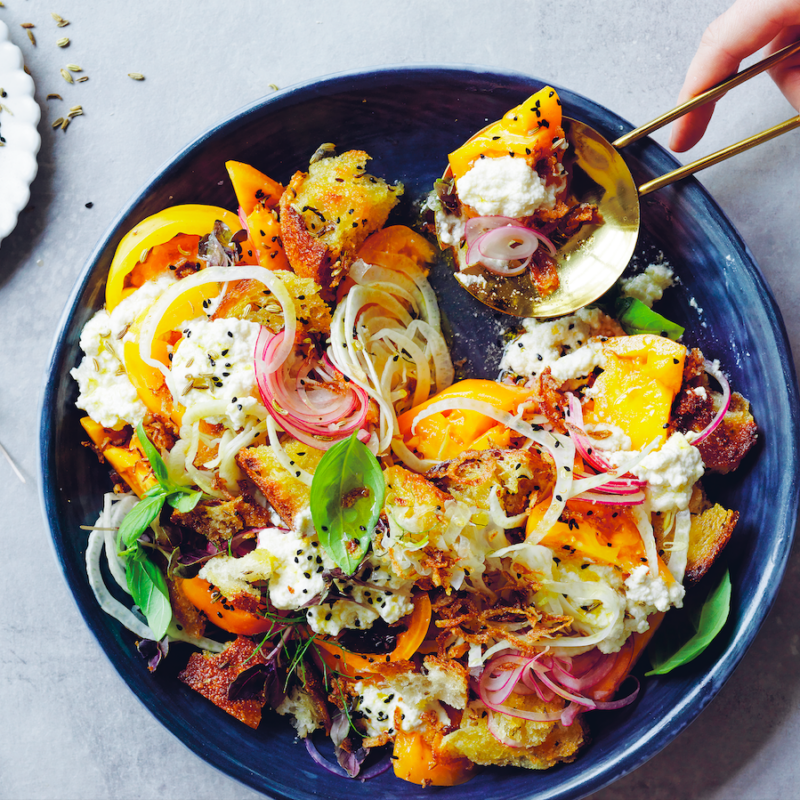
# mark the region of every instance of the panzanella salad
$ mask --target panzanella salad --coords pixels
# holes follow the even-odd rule
[[[267,707],[288,718],[314,760],[341,776],[368,778],[392,766],[401,779],[424,785],[455,785],[489,764],[542,769],[574,759],[587,738],[586,715],[634,703],[640,688],[629,672],[668,609],[682,604],[685,586],[702,578],[730,536],[738,515],[708,501],[701,486],[704,473],[734,470],[757,437],[746,400],[732,393],[718,365],[678,341],[683,330],[649,308],[671,281],[666,264],[655,265],[623,287],[615,304],[544,323],[529,318],[508,346],[499,380],[456,379],[435,296],[426,277],[438,251],[425,237],[405,226],[385,224],[403,189],[367,172],[369,155],[355,150],[338,155],[326,144],[285,187],[244,163],[228,162],[239,213],[203,205],[174,206],[144,220],[124,237],[111,266],[104,305],[81,332],[82,363],[74,370],[85,432],[113,481],[85,550],[89,581],[101,607],[127,628],[151,671],[166,657],[184,659],[180,680],[253,729]],[[548,138],[550,176],[518,175],[524,141],[507,137],[514,159],[487,168],[454,159],[459,196],[479,212],[526,220],[558,212],[556,142]],[[663,673],[702,650],[724,620],[729,583],[709,593],[714,613],[703,614],[696,639],[653,665]],[[498,200],[484,187],[508,182],[529,188],[539,199]],[[313,742],[331,738],[338,763],[323,758]]]
[[[448,157],[449,165],[443,180],[437,181],[428,205],[434,212],[434,229],[441,248],[451,248],[459,269],[458,280],[466,285],[484,281],[483,270],[502,277],[529,275],[529,291],[545,297],[553,293],[560,284],[555,257],[557,244],[576,234],[583,225],[603,222],[595,205],[576,201],[569,196],[570,174],[563,161],[569,146],[562,125],[561,103],[555,90],[546,86],[509,111],[499,120],[476,134]]]

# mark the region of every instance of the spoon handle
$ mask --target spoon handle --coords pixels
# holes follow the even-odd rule
[[[615,148],[620,149],[644,136],[649,134],[698,107],[718,98],[734,88],[800,51],[800,40],[784,48],[704,92],[617,139],[613,144]],[[767,136],[764,141],[774,136]]]
[[[800,127],[800,115],[774,126],[767,130],[722,149],[649,181],[638,187],[638,194],[642,196],[729,158],[785,133]]]

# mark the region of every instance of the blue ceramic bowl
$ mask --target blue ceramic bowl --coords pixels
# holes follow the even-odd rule
[[[70,300],[54,346],[41,416],[41,465],[44,508],[62,570],[84,618],[120,675],[146,706],[178,738],[208,762],[250,786],[276,798],[430,798],[431,791],[397,780],[391,772],[367,783],[333,777],[313,764],[286,721],[268,714],[257,732],[249,730],[175,679],[187,656],[177,648],[155,674],[149,674],[133,646],[133,637],[99,609],[87,583],[83,560],[86,538],[79,526],[94,521],[109,481],[105,472],[80,444],[83,434],[74,402],[78,393],[68,371],[79,362],[79,331],[103,302],[104,281],[115,249],[123,234],[145,217],[175,203],[210,203],[235,208],[235,199],[223,165],[228,158],[247,162],[283,182],[304,164],[322,141],[365,150],[373,157],[371,171],[406,184],[406,215],[413,217],[412,200],[425,194],[441,173],[448,151],[543,84],[530,77],[465,68],[403,67],[335,76],[286,90],[247,107],[203,134],[161,169],[121,213],[91,257]],[[662,250],[682,281],[660,309],[687,327],[685,340],[720,361],[736,389],[751,399],[760,430],[759,445],[732,479],[708,484],[713,498],[742,514],[726,555],[733,581],[733,608],[724,631],[700,659],[666,677],[646,680],[638,702],[623,710],[589,715],[593,740],[575,762],[543,773],[491,768],[449,793],[462,799],[575,798],[593,791],[639,766],[666,745],[711,701],[751,644],[777,593],[795,526],[798,489],[798,390],[784,327],[772,296],[745,244],[713,200],[695,181],[689,180],[643,198],[639,258],[645,259]],[[434,270],[433,281],[454,334],[454,358],[467,358],[475,376],[494,376],[500,353],[498,317],[457,287],[447,269]],[[632,126],[609,111],[570,91],[559,89],[566,114],[585,121],[612,140]],[[645,139],[624,151],[637,183],[673,168],[677,162],[658,145]],[[693,297],[702,313],[689,306]]]

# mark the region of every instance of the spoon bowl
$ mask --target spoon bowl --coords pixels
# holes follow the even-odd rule
[[[521,317],[551,318],[571,313],[593,302],[611,288],[627,266],[635,250],[640,222],[639,198],[635,181],[619,152],[598,131],[579,121],[564,116],[562,124],[568,144],[564,159],[569,178],[567,202],[570,206],[585,202],[596,205],[603,220],[602,224],[586,225],[557,248],[556,259],[560,285],[553,293],[543,297],[538,293],[527,273],[511,277],[495,275],[478,264],[467,268],[465,248],[456,249],[456,280],[478,300],[500,312]]]

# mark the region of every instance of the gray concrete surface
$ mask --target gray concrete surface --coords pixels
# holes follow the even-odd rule
[[[0,252],[0,439],[29,479],[23,487],[0,460],[0,521],[3,540],[0,590],[0,798],[256,798],[254,793],[201,762],[158,724],[126,690],[79,617],[52,554],[37,498],[37,404],[56,323],[71,289],[94,245],[123,204],[160,164],[211,123],[271,90],[334,72],[390,63],[470,63],[529,72],[585,94],[633,121],[645,121],[672,105],[704,26],[727,6],[727,0],[573,0],[569,3],[496,0],[406,0],[402,2],[291,0],[138,0],[132,4],[104,0],[6,0],[0,12],[26,56],[43,110],[40,166],[29,207]],[[800,559],[795,552],[774,610],[737,673],[694,725],[645,766],[594,796],[594,800],[670,800],[680,798],[767,800],[800,796],[800,697],[799,656]],[[798,185],[800,131],[704,174],[701,179],[741,231],[775,291],[796,353],[800,355]],[[765,76],[722,101],[707,138],[695,151],[702,154],[789,117],[790,108]],[[50,129],[50,122],[76,102],[86,110],[64,133]],[[69,87],[58,73],[67,61],[81,65],[91,80]],[[34,22],[38,45],[33,49],[19,23]],[[73,22],[59,30],[49,17],[52,10]],[[65,51],[54,44],[64,34],[73,41]],[[48,92],[61,92],[65,102],[44,100]],[[146,74],[144,83],[130,81],[129,71]]]

